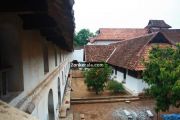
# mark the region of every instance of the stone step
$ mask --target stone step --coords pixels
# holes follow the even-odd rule
[[[69,113],[66,118],[61,118],[61,120],[73,120],[73,113]]]
[[[61,107],[59,112],[60,114],[59,113],[60,116],[58,117],[62,118],[66,118],[67,114],[67,108],[65,107]]]
[[[71,101],[71,104],[85,104],[98,103],[104,103],[117,102],[123,102],[130,101],[128,102],[140,100],[140,98],[136,97],[138,98],[134,98],[122,99],[104,99],[90,100],[84,100],[76,101],[78,100],[74,101]]]
[[[90,97],[76,98],[71,98],[72,101],[78,101],[91,100],[95,100],[108,99],[123,99],[136,98],[140,98],[136,96],[104,96],[102,97]]]
[[[65,92],[65,94],[62,104],[60,108],[60,113],[59,117],[62,118],[66,118],[67,116],[67,110],[71,109],[70,108],[70,103],[71,105],[70,98],[70,92],[71,92],[69,87],[68,87]]]

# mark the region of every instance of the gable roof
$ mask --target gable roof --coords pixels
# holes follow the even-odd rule
[[[168,30],[164,30],[162,31],[166,37],[170,39],[175,43],[179,43],[180,41],[180,29],[170,29]]]
[[[152,27],[159,28],[171,28],[171,26],[167,24],[166,24],[164,20],[149,20],[149,21],[148,25],[144,28],[154,28]]]
[[[144,35],[148,33],[147,29],[143,29],[131,28],[100,28],[99,30],[99,34],[95,37],[90,39],[90,41],[91,43],[95,41],[104,41],[108,40],[115,41],[120,41],[129,39],[140,36]]]
[[[133,70],[140,70],[144,69],[144,67],[141,63],[142,59],[144,58],[146,54],[144,54],[149,48],[151,46],[150,43],[161,43],[166,42],[172,44],[174,44],[166,38],[163,33],[159,32],[157,32],[155,33],[149,34],[144,36],[132,39],[122,42],[118,46],[116,50],[109,60],[108,59],[107,63],[117,66]]]
[[[144,68],[144,67],[141,63],[141,62],[143,58],[148,56],[148,51],[151,47],[151,43],[161,43],[175,44],[164,35],[164,33],[158,32],[154,33],[153,33],[131,39],[124,41],[108,45],[97,45],[85,46],[89,49],[88,53],[86,50],[85,53],[86,58],[85,60],[97,62],[105,61],[110,64],[116,66],[132,70],[143,70]]]

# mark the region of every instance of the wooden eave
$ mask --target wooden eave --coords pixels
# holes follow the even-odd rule
[[[62,44],[63,47],[68,50],[72,50],[73,48],[73,37],[75,25],[74,22],[74,13],[72,9],[73,3],[74,5],[74,0],[24,0],[18,0],[14,1],[10,0],[4,0],[0,5],[0,12],[17,13],[22,18],[23,22],[23,28],[26,29],[36,30],[40,30],[41,33],[51,41],[55,43]],[[62,38],[59,41],[58,38]]]

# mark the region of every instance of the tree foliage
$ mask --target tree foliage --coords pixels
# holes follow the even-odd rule
[[[90,31],[89,29],[82,29],[77,33],[75,33],[74,38],[74,45],[77,46],[82,46],[87,44],[88,42],[88,38],[92,37],[95,35],[91,32]]]
[[[179,107],[180,105],[180,45],[176,45],[178,46],[175,48],[170,47],[161,49],[158,47],[154,47],[151,51],[150,53],[148,62],[145,62],[145,66],[146,68],[144,72],[143,73],[143,80],[147,82],[149,85],[150,86],[149,91],[151,95],[155,98],[156,102],[156,110],[157,112],[161,110],[164,111],[168,110],[171,105],[177,107]]]
[[[105,63],[104,68],[92,68],[86,69],[84,73],[85,79],[85,83],[89,89],[91,89],[95,91],[96,93],[97,94],[102,91],[104,90],[105,86],[105,85],[110,78],[110,77],[112,73],[112,71],[110,67],[106,64]]]

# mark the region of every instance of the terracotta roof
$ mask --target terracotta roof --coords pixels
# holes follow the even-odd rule
[[[120,44],[119,45],[114,53],[108,61],[108,63],[113,65],[121,67],[130,69],[134,69],[137,63],[139,62],[139,58],[141,58],[141,54],[142,50],[146,44],[147,44],[149,40],[153,38],[156,34],[151,34],[141,37],[125,41]]]
[[[162,31],[166,37],[172,40],[173,42],[178,43],[180,42],[180,29],[168,29],[170,30],[166,30]]]
[[[103,62],[101,61],[105,62],[111,54],[115,48],[114,46],[102,45],[87,45],[87,47],[86,45],[84,49],[85,55],[85,60],[88,62],[93,62],[91,61],[96,62]]]
[[[144,28],[154,28],[152,27],[159,28],[171,28],[171,26],[167,24],[166,24],[164,20],[149,20],[149,21],[148,25]]]
[[[99,33],[96,37],[90,39],[90,42],[99,41],[107,41],[105,40],[120,41],[130,39],[136,37],[144,35],[148,33],[147,29],[143,29],[131,28],[100,28]]]
[[[180,29],[159,29],[161,30],[156,29],[152,29],[150,30],[151,34],[153,32],[158,32],[159,31],[163,33],[166,37],[170,39],[174,42],[176,43],[180,42]]]
[[[138,71],[139,70],[143,70],[144,68],[142,61],[143,59],[147,59],[148,54],[150,49],[153,44],[164,45],[170,44],[170,45],[174,43],[162,33],[160,32],[155,32],[157,33],[153,33],[131,39],[125,41],[119,42],[115,44],[105,45],[96,45],[86,46],[85,55],[85,60],[90,62],[91,61],[97,62],[104,61],[112,65],[124,68]]]

